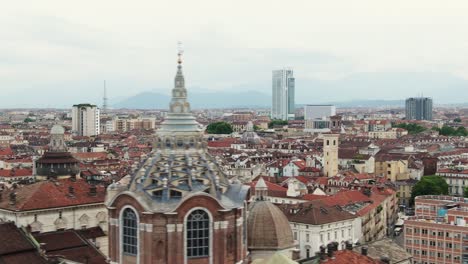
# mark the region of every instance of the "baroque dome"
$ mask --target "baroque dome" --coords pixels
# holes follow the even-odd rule
[[[50,133],[53,134],[63,134],[65,133],[65,129],[60,125],[54,125],[51,129]]]
[[[132,177],[127,189],[119,193],[127,193],[135,198],[148,209],[155,212],[168,212],[173,210],[186,199],[196,194],[208,195],[216,199],[224,208],[230,208],[242,205],[243,201],[242,194],[246,194],[249,188],[239,184],[231,184],[213,157],[208,154],[202,128],[190,111],[190,105],[187,99],[187,92],[182,71],[181,59],[179,58],[169,109],[166,117],[157,131],[153,151],[132,171]]]
[[[247,222],[247,230],[249,230],[248,237],[248,246],[249,250],[278,250],[290,248],[295,246],[292,231],[287,218],[279,208],[270,202],[266,201],[255,201],[251,206]]]

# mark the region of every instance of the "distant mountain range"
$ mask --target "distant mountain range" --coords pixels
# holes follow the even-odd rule
[[[271,103],[271,96],[260,92],[252,91],[230,92],[208,92],[204,93],[190,92],[190,88],[189,90],[188,100],[193,108],[224,108],[247,107],[257,108],[270,107]],[[112,106],[115,108],[142,109],[167,109],[170,100],[170,96],[165,94],[153,92],[144,92],[128,98]]]
[[[444,105],[449,106],[468,106],[468,81],[459,77],[444,73],[359,73],[334,80],[322,80],[302,78],[296,78],[296,104],[333,104],[339,107],[404,107],[404,98],[418,96],[424,91],[424,96],[432,97],[436,106]],[[200,88],[188,87],[189,100],[194,108],[223,108],[246,107],[271,107],[271,83],[266,81],[251,83],[226,89],[222,91],[214,91],[200,92]],[[167,109],[170,96],[157,91],[164,91],[155,89],[149,92],[143,92],[125,99],[113,105],[114,108],[153,109]]]

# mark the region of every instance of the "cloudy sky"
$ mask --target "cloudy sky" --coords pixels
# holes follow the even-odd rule
[[[445,101],[468,102],[468,0],[387,0],[329,0],[281,1],[267,0],[243,1],[212,0],[182,1],[94,1],[32,0],[28,1],[7,1],[2,4],[0,20],[0,77],[1,107],[38,106],[60,107],[70,103],[89,102],[101,104],[103,80],[107,80],[110,100],[114,102],[144,91],[169,92],[175,71],[177,42],[182,40],[184,47],[184,70],[189,88],[199,91],[257,90],[270,94],[271,70],[286,66],[294,68],[297,86],[297,102],[355,99],[398,99],[423,93]],[[459,96],[445,94],[443,87]],[[323,87],[333,87],[328,93]]]

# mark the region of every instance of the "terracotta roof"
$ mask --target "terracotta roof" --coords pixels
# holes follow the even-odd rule
[[[26,234],[19,229],[12,223],[0,223],[0,234],[2,235],[2,239],[0,239],[0,263],[10,264],[23,263],[40,264],[47,263],[45,259],[39,253],[37,249],[27,237]]]
[[[335,206],[329,206],[322,202],[319,200],[292,205],[288,205],[290,204],[279,206],[290,222],[302,223],[307,224],[315,225],[319,225],[352,219],[357,217],[343,210],[339,207]]]
[[[31,210],[62,207],[81,205],[86,204],[103,203],[105,196],[105,190],[104,186],[97,186],[97,191],[95,196],[89,195],[90,185],[80,178],[74,182],[69,179],[52,182],[48,181],[38,182],[32,184],[21,186],[15,189],[9,189],[3,192],[3,198],[0,202],[0,208],[8,210],[24,211]],[[16,192],[16,203],[11,206],[9,197],[12,192]],[[73,187],[74,195],[69,194],[70,187]]]
[[[0,148],[0,156],[10,156],[14,155],[13,150],[12,152],[11,148]]]
[[[10,169],[12,170],[4,169],[0,169],[0,177],[7,177],[5,178],[12,177],[21,177],[32,176],[32,174],[33,174],[31,169]]]
[[[97,264],[102,264],[107,263],[105,256],[92,246],[74,230],[67,230],[65,231],[60,231],[36,234],[34,236],[38,242],[46,244],[43,247],[47,255],[62,256],[66,259],[80,263]]]
[[[352,203],[361,202],[370,202],[371,200],[368,196],[364,195],[361,191],[354,190],[351,190],[347,191],[339,192],[332,196],[330,196],[322,200],[326,205],[333,206],[337,205],[342,206],[344,206]]]
[[[380,260],[375,260],[367,256],[358,253],[351,250],[342,250],[334,252],[334,258],[330,259],[328,259],[323,263],[332,264],[344,264],[342,263],[351,264],[381,264]]]

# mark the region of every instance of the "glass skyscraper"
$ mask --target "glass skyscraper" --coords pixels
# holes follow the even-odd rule
[[[280,70],[274,70],[272,74],[272,108],[271,115],[272,119],[278,119],[283,120],[294,119],[295,107],[295,80],[292,69],[284,69]]]

